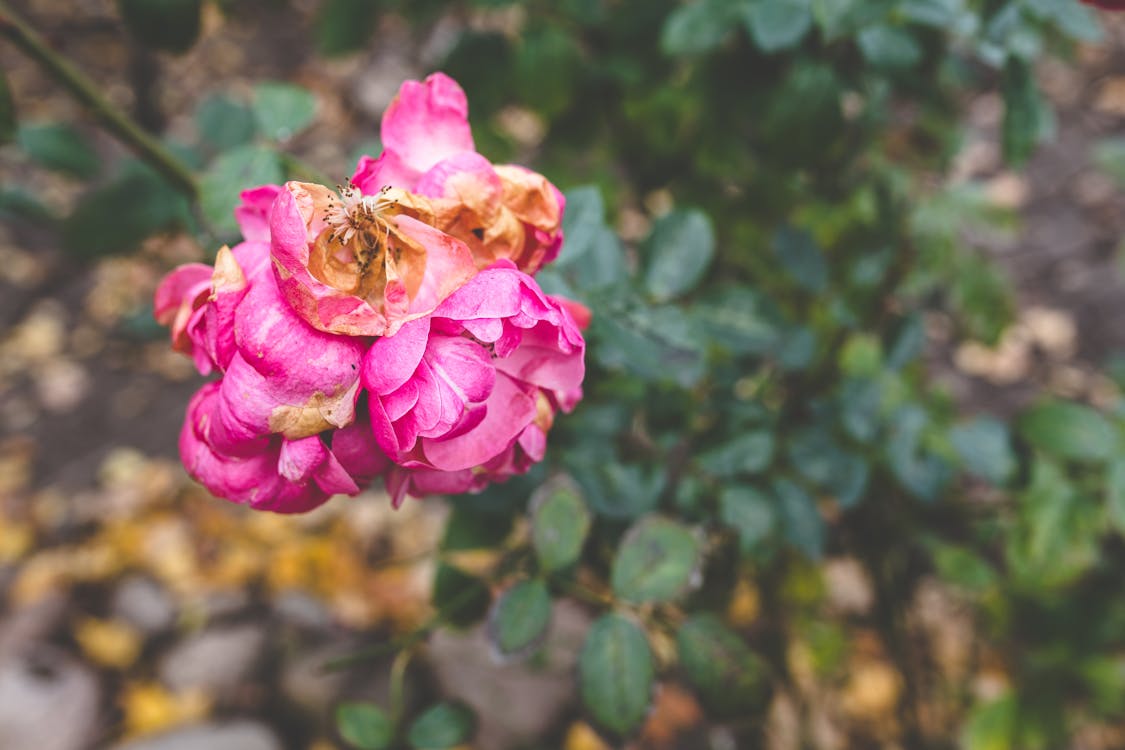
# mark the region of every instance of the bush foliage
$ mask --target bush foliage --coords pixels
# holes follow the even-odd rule
[[[994,344],[1013,314],[1013,295],[1003,274],[965,240],[966,230],[1007,231],[1012,220],[969,185],[942,180],[958,147],[965,99],[976,91],[998,89],[1004,102],[1003,153],[1017,167],[1052,130],[1052,115],[1032,75],[1035,60],[1099,38],[1095,16],[1073,0],[478,0],[474,2],[323,0],[313,35],[323,55],[347,55],[375,43],[379,22],[398,15],[421,41],[442,18],[504,18],[507,24],[465,23],[438,66],[467,88],[476,137],[495,157],[523,158],[528,148],[499,123],[514,106],[543,126],[534,166],[567,190],[566,243],[557,263],[538,277],[544,288],[580,300],[593,311],[585,402],[553,427],[547,461],[528,475],[452,502],[433,594],[443,626],[466,627],[483,621],[501,659],[529,659],[543,642],[554,598],[577,598],[596,613],[580,653],[576,700],[609,737],[630,737],[646,718],[659,680],[690,685],[713,722],[740,747],[758,746],[772,696],[799,694],[791,654],[808,652],[817,678],[837,685],[848,677],[851,627],[873,630],[904,685],[896,705],[904,747],[1062,748],[1077,727],[1125,712],[1125,545],[1125,413],[1043,399],[1012,421],[960,414],[951,396],[934,387],[923,364],[926,313],[940,310],[956,321],[956,338]],[[234,230],[230,210],[240,189],[294,173],[283,144],[317,116],[309,93],[288,83],[262,82],[245,102],[215,93],[196,112],[200,142],[179,147],[184,162],[201,174],[197,204],[140,161],[101,165],[77,130],[56,124],[5,128],[39,165],[97,182],[68,217],[55,217],[63,245],[87,256],[128,249],[169,225],[220,238]],[[985,698],[972,690],[973,670],[944,673],[908,619],[922,586],[936,578],[959,595],[1004,686]],[[363,703],[340,707],[340,733],[355,747],[448,747],[471,737],[475,719],[460,703],[439,703],[411,717]],[[875,594],[860,622],[829,607],[819,561],[842,556],[860,561]],[[190,46],[198,28],[184,21],[178,34],[144,36],[152,14],[198,15],[200,2],[120,3],[129,31],[166,50]],[[478,548],[496,553],[488,578],[456,566],[454,553]],[[50,213],[11,187],[0,198],[0,211],[20,217]],[[937,728],[919,719],[920,705],[938,702],[949,720]],[[750,620],[729,615],[749,590],[760,611]],[[103,209],[133,195],[108,223]]]

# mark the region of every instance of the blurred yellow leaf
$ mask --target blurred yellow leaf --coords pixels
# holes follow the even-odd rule
[[[141,636],[134,628],[123,622],[112,620],[103,620],[91,617],[79,620],[75,626],[74,635],[87,657],[99,665],[116,669],[125,669],[135,662],[143,645]]]
[[[11,523],[0,523],[0,563],[10,563],[22,558],[32,546],[34,539],[34,532],[31,526],[27,524]]]
[[[740,579],[737,584],[727,610],[727,616],[733,626],[738,627],[745,627],[751,624],[758,618],[760,611],[760,601],[757,589],[748,580]]]
[[[564,750],[613,750],[611,746],[601,739],[593,729],[587,724],[579,721],[572,724],[567,733],[564,744]]]
[[[127,735],[147,734],[206,717],[210,710],[211,699],[201,691],[193,690],[180,694],[173,693],[158,683],[129,683],[122,690],[121,701]]]

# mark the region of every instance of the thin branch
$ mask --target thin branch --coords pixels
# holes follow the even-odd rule
[[[155,138],[144,130],[98,91],[97,85],[49,45],[44,38],[15,13],[4,0],[0,0],[0,34],[9,39],[26,54],[38,62],[77,99],[94,113],[110,133],[169,180],[171,184],[193,200],[198,192],[196,178],[190,169],[174,156]]]

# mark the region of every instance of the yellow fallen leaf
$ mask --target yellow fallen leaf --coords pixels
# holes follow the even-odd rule
[[[760,611],[760,601],[758,591],[750,582],[744,579],[740,579],[737,584],[727,610],[727,615],[732,625],[736,627],[745,627],[751,624],[758,618]]]
[[[30,549],[34,541],[34,532],[31,525],[8,522],[2,522],[0,526],[0,563],[10,563],[22,558]]]
[[[112,620],[105,620],[89,617],[80,620],[75,624],[74,636],[86,655],[94,662],[99,665],[116,669],[125,669],[135,662],[143,645],[141,636],[133,627],[120,621]]]
[[[572,724],[567,733],[564,743],[564,750],[612,750],[611,746],[601,739],[593,729],[586,723],[580,721]]]
[[[122,690],[121,703],[127,735],[132,736],[152,733],[206,717],[211,708],[211,699],[200,690],[191,690],[179,694],[173,693],[158,683],[127,683]]]

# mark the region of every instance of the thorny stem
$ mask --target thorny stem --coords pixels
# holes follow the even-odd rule
[[[190,169],[174,156],[154,137],[145,131],[98,91],[97,85],[64,57],[50,47],[46,40],[13,11],[5,0],[0,0],[0,33],[11,41],[26,54],[38,62],[76,98],[96,115],[110,133],[169,180],[171,184],[190,198],[195,199],[199,191],[196,178]]]

